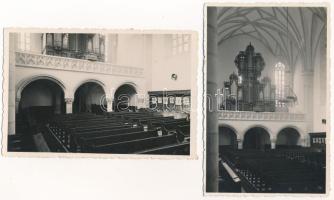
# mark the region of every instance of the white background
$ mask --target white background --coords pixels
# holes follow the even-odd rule
[[[220,197],[203,197],[203,179],[202,160],[203,144],[202,140],[203,132],[202,124],[198,124],[197,139],[197,160],[154,160],[142,159],[138,160],[128,159],[94,159],[80,158],[76,159],[62,158],[5,158],[0,155],[0,199],[10,200],[19,199],[29,200],[78,199],[82,200],[119,199],[166,199],[170,200],[187,199],[197,200],[206,198],[213,199],[240,199],[231,195]],[[203,44],[203,11],[204,1],[198,0],[135,0],[131,1],[119,0],[115,1],[99,0],[84,1],[56,0],[51,1],[35,0],[26,1],[2,0],[0,7],[0,20],[1,28],[8,27],[75,28],[132,29],[152,29],[193,30],[198,31],[199,36],[198,69],[198,85],[199,91],[198,101],[201,106]],[[1,31],[0,47],[2,56],[3,44],[3,35]],[[298,196],[303,199],[320,198],[316,196]],[[202,123],[202,116],[198,115],[198,121]],[[313,2],[304,0],[295,2]],[[271,1],[278,3],[287,1]]]

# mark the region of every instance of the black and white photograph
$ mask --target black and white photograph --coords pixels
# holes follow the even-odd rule
[[[8,35],[7,42],[9,78],[7,152],[14,152],[87,153],[102,154],[189,155],[191,150],[192,95],[197,93],[191,89],[194,76],[192,72],[196,72],[196,33],[188,31],[158,31],[154,32],[134,31],[115,32],[109,31],[84,30],[80,32],[59,29],[45,30],[14,29],[5,31]]]
[[[0,200],[105,200],[267,200],[332,200],[334,191],[333,152],[334,72],[333,4],[331,0],[98,0],[32,0],[28,1],[4,0],[0,7],[0,61],[1,65],[0,120]]]
[[[257,3],[258,7],[250,6],[235,7],[210,5],[206,5],[206,30],[205,34],[206,46],[206,79],[207,83],[206,114],[206,184],[205,188],[207,193],[296,193],[325,194],[327,190],[326,179],[327,168],[326,161],[326,136],[328,129],[329,97],[327,43],[327,17],[328,11],[326,6],[299,7],[304,5],[270,6],[262,7]]]

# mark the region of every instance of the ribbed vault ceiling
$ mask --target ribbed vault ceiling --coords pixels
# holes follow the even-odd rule
[[[300,57],[305,69],[312,70],[315,63],[315,55],[322,37],[326,38],[326,23],[327,19],[326,9],[322,7],[236,7],[222,7],[218,9],[217,23],[218,33],[218,44],[221,45],[227,40],[240,36],[244,36],[246,35],[262,43],[272,54],[280,59],[281,59],[293,72],[297,61]]]

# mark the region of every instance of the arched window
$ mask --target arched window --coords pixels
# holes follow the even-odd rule
[[[283,101],[285,97],[285,66],[283,63],[279,62],[275,65],[275,76],[276,94],[276,107],[284,107],[285,105],[285,103]]]
[[[175,55],[180,54],[186,52],[188,52],[190,48],[189,46],[190,44],[190,35],[186,34],[176,34],[172,35],[172,54]]]

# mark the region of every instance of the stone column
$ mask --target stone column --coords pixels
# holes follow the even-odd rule
[[[303,147],[310,147],[310,138],[305,135],[305,136],[300,138],[299,146],[300,145]]]
[[[330,123],[328,117],[330,113],[330,104],[327,98],[328,85],[327,80],[331,80],[329,78],[329,71],[327,68],[327,56],[331,56],[327,54],[327,31],[324,31],[321,36],[321,37],[319,45],[320,56],[319,63],[320,71],[319,78],[320,76],[319,85],[319,96],[315,96],[315,101],[319,101],[319,106],[314,105],[314,112],[318,112],[318,116],[314,119],[315,123],[318,119],[320,125],[320,120],[325,119],[328,121],[325,124],[321,123],[320,127],[317,127],[317,131],[327,131],[327,126],[326,124]]]
[[[19,97],[15,98],[15,113],[17,114],[19,111],[19,105],[21,98],[17,98]]]
[[[271,149],[275,149],[276,147],[276,139],[271,139]]]
[[[70,97],[66,98],[65,97],[66,109],[66,114],[71,114],[73,111],[72,106],[73,108],[73,102],[74,98],[68,98]]]
[[[238,145],[238,149],[242,149],[243,147],[243,140],[239,139],[237,141]]]
[[[207,60],[207,120],[207,127],[206,150],[206,192],[218,192],[218,188],[219,180],[218,181],[219,173],[219,138],[217,104],[217,99],[215,98],[217,93],[217,44],[218,46],[217,37],[217,9],[214,7],[208,7],[207,10]]]
[[[136,105],[138,109],[141,108],[143,108],[147,107],[146,104],[147,100],[146,99],[146,94],[145,96],[142,92],[141,94],[139,94],[135,97],[137,98],[136,101],[137,104]]]
[[[112,112],[113,110],[113,99],[111,98],[106,98],[107,104],[107,112]]]
[[[307,70],[309,71],[304,71],[303,75],[304,85],[304,110],[306,121],[307,132],[312,132],[313,130],[313,88],[313,82],[314,75],[313,71]]]

